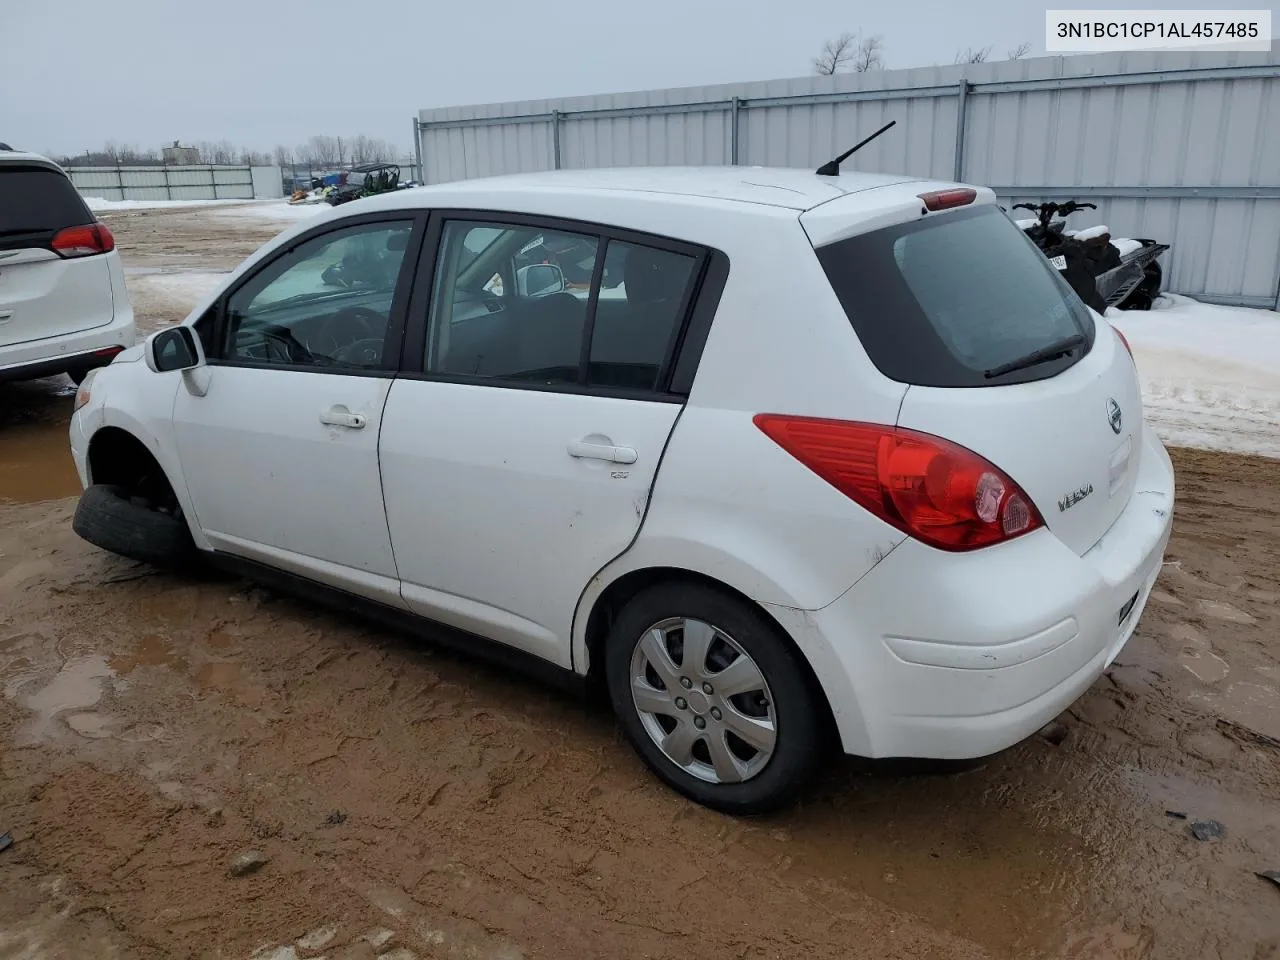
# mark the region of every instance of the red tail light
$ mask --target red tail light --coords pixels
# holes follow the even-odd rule
[[[856,422],[766,414],[758,414],[753,421],[772,440],[831,485],[886,522],[929,545],[948,551],[963,551],[992,545],[1021,535],[1045,525],[1029,497],[1003,472],[971,451],[937,437],[897,428]]]
[[[940,211],[970,204],[976,199],[977,194],[975,189],[969,188],[954,188],[929,192],[918,195],[929,211]]]
[[[107,253],[115,248],[114,237],[106,225],[100,222],[87,225],[70,227],[57,232],[52,241],[52,249],[65,259]]]
[[[1127,339],[1118,328],[1112,327],[1113,330],[1120,341],[1132,359],[1133,357],[1133,351]]]

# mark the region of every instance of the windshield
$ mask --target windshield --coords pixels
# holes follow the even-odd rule
[[[817,250],[818,259],[871,360],[883,374],[897,381],[921,386],[972,387],[1014,383],[1051,377],[1077,362],[1092,344],[1094,331],[1091,313],[1043,255],[995,205],[987,205],[955,213],[932,216],[833,243]],[[1086,348],[991,377],[989,373],[1074,336],[1084,336]]]

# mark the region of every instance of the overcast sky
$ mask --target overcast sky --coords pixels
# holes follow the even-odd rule
[[[429,107],[807,75],[824,40],[846,31],[883,36],[888,68],[951,63],[960,48],[991,45],[997,57],[1025,40],[1044,55],[1044,6],[1021,0],[959,0],[929,3],[914,0],[857,4],[843,0],[234,0],[0,0],[0,139],[27,149],[67,154],[101,146],[108,139],[148,148],[172,141],[228,140],[258,149],[298,144],[312,134],[367,135],[390,140],[408,154],[415,110]],[[1233,3],[1199,0],[1200,9],[1269,8],[1279,28],[1278,0]],[[1159,3],[1094,1],[1079,6],[1112,9],[1153,8]]]

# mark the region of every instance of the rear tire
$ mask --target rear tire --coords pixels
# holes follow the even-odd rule
[[[175,515],[162,512],[136,497],[132,497],[124,487],[96,483],[87,488],[81,497],[73,519],[73,531],[85,540],[105,550],[128,558],[171,570],[184,569],[192,565],[198,555],[189,530],[180,513]]]
[[[605,647],[605,676],[612,704],[630,743],[661,780],[699,804],[727,813],[741,815],[768,812],[790,803],[814,773],[824,742],[819,700],[799,655],[762,612],[743,600],[700,584],[670,582],[645,589],[622,608],[611,629]]]

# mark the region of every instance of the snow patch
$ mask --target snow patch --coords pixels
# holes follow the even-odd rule
[[[1162,439],[1170,444],[1280,458],[1280,312],[1205,304],[1180,295],[1161,295],[1150,312],[1108,310],[1107,319],[1123,332],[1133,349],[1142,388],[1146,416]]]
[[[1081,241],[1085,241],[1099,237],[1109,233],[1109,228],[1105,225],[1099,225],[1072,232],[1074,238]]]
[[[188,309],[214,292],[226,279],[229,274],[225,272],[185,272],[136,275],[126,277],[126,285],[131,291],[138,289],[163,296],[167,299],[189,304]]]
[[[253,202],[212,209],[209,214],[222,218],[248,218],[262,220],[289,222],[304,220],[318,216],[335,208],[326,203],[318,204],[291,204],[285,199]]]
[[[1117,248],[1122,257],[1126,256],[1142,248],[1143,244],[1137,240],[1121,238],[1119,239],[1113,238],[1110,243]]]
[[[84,196],[83,199],[90,210],[96,212],[141,209],[187,208],[192,209],[211,206],[252,204],[256,201],[242,199],[196,200],[112,200],[91,196]]]

